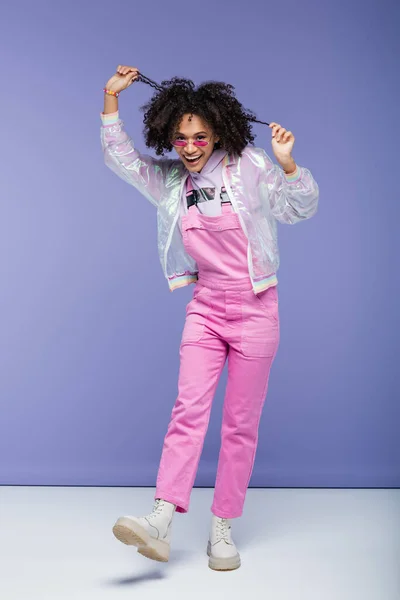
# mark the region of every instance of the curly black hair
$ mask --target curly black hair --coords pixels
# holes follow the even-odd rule
[[[243,150],[249,144],[253,144],[255,137],[252,132],[251,122],[258,122],[253,112],[245,109],[235,96],[233,85],[221,82],[209,81],[202,84],[196,88],[192,80],[177,77],[163,81],[160,86],[142,74],[138,80],[154,87],[156,91],[149,102],[140,107],[145,113],[143,121],[145,125],[143,132],[147,147],[155,149],[157,155],[164,155],[164,151],[170,152],[173,148],[171,141],[184,114],[195,114],[203,119],[220,139],[216,147],[241,156]]]

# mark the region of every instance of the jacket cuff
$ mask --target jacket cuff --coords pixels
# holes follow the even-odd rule
[[[296,165],[296,171],[293,173],[289,175],[288,175],[285,173],[284,173],[286,181],[289,183],[297,182],[301,177],[301,173],[300,169],[298,165]]]
[[[102,125],[106,126],[107,125],[112,125],[116,123],[119,119],[119,111],[116,111],[116,112],[104,114],[103,112],[100,113],[100,117],[102,122]]]

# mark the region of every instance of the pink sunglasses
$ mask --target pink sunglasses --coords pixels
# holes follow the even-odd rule
[[[173,146],[181,147],[185,147],[187,145],[187,141],[185,140],[180,140],[176,139],[178,140],[174,140],[171,142]],[[197,146],[198,147],[203,147],[208,145],[210,141],[202,140],[195,140],[197,141],[193,141],[193,145]]]

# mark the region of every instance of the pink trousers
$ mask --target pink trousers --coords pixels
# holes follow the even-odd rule
[[[177,512],[187,512],[208,425],[213,399],[223,367],[228,359],[228,378],[224,401],[220,451],[212,506],[211,510],[216,516],[233,519],[242,515],[245,498],[253,468],[257,446],[259,423],[267,391],[270,372],[279,344],[278,288],[272,287],[255,296],[249,277],[226,278],[204,265],[200,269],[192,300],[187,305],[185,322],[180,349],[180,365],[178,383],[178,393],[165,439],[157,479],[155,498],[162,498],[177,505]],[[232,218],[238,216],[224,214],[219,217],[199,217],[192,206],[191,214],[185,224],[184,243],[201,265],[205,257],[199,253],[199,241],[204,241],[210,253],[220,249],[212,246],[222,241],[232,243],[232,238],[214,237],[208,239],[203,223],[210,223],[210,230],[217,226],[219,232],[224,232],[224,223],[229,229],[229,236],[236,235],[242,244],[243,255],[248,245],[241,230],[232,231]],[[192,218],[201,229],[202,240],[196,233]],[[242,269],[247,263],[247,255],[242,257]],[[186,237],[190,231],[192,238]]]

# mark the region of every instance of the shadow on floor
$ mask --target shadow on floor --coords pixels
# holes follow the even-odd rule
[[[163,563],[151,560],[141,556],[139,567],[143,568],[150,567],[150,570],[125,577],[112,579],[105,582],[104,585],[118,587],[141,584],[142,583],[160,580],[164,579],[168,577],[168,569],[173,566],[184,563],[190,559],[195,553],[186,550],[172,549],[168,563]]]

